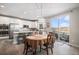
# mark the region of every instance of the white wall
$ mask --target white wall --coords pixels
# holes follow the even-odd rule
[[[79,47],[79,8],[75,10],[70,13],[70,21],[71,25],[70,23],[70,30],[71,28],[70,33],[71,33],[69,43],[74,46]]]

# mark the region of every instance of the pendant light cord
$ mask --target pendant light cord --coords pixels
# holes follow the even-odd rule
[[[41,18],[43,16],[42,13],[42,9],[43,7],[42,2],[40,7],[41,9],[41,16],[40,14]]]

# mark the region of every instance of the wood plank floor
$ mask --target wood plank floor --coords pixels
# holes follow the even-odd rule
[[[16,45],[12,44],[12,41],[7,39],[5,40],[0,40],[0,55],[23,55],[23,51],[24,45],[22,44]],[[55,53],[51,54],[51,50],[49,48],[49,54],[52,55],[79,55],[79,48],[73,47],[68,45],[67,43],[63,42],[59,41],[61,42],[57,41],[56,40],[53,50],[54,52]],[[39,52],[39,49],[37,49],[37,55],[46,55],[46,51]],[[30,53],[27,54],[30,55]]]

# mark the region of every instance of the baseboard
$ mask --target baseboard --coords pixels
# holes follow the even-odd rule
[[[69,45],[75,47],[79,48],[79,45],[77,45],[69,43]]]

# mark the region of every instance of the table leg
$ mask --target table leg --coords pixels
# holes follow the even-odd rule
[[[41,44],[41,40],[40,42],[40,53],[41,51],[42,45]]]
[[[36,52],[37,48],[33,49],[33,55],[36,55]]]
[[[33,46],[32,44],[33,51],[33,55],[37,54],[36,53],[37,47],[37,41],[33,41]]]
[[[40,45],[40,53],[41,51],[41,43]]]

